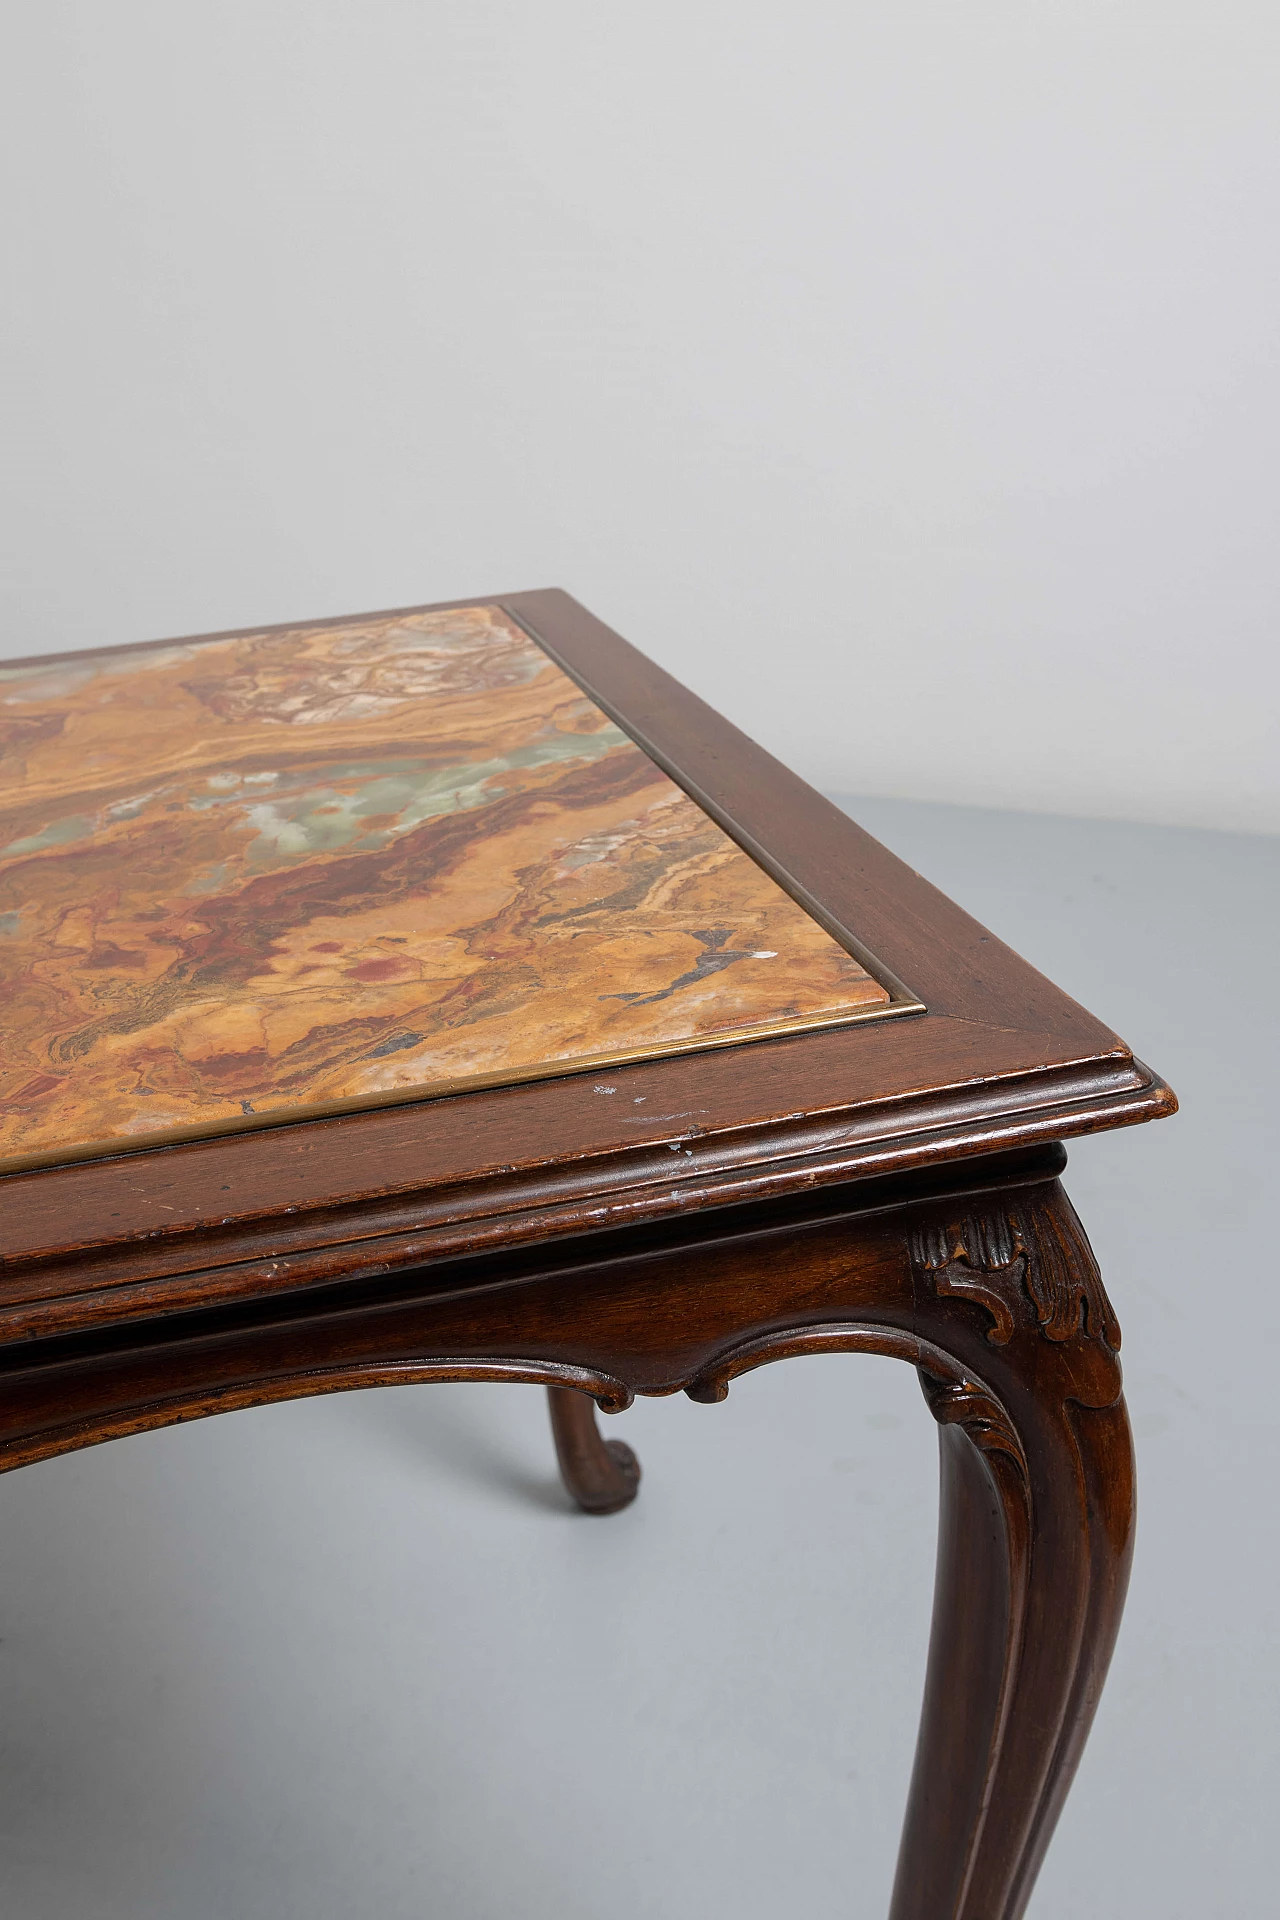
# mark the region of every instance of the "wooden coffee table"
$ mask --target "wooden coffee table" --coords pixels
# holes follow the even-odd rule
[[[915,1366],[941,1438],[939,1569],[921,1730],[892,1910],[895,1920],[1005,1920],[1022,1912],[1090,1725],[1121,1616],[1135,1499],[1115,1318],[1081,1225],[1058,1183],[1066,1138],[1173,1113],[1174,1097],[1123,1042],[765,753],[561,592],[546,592],[8,664],[0,672],[4,771],[0,917],[6,981],[0,1131],[0,1463],[8,1468],[131,1432],[249,1405],[357,1387],[464,1378],[545,1383],[564,1479],[584,1509],[606,1513],[635,1497],[639,1468],[594,1422],[644,1392],[723,1400],[735,1375],[777,1359],[842,1349],[892,1355]]]

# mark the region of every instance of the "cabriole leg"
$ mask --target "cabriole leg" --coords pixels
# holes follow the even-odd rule
[[[592,1396],[574,1389],[547,1388],[551,1424],[561,1475],[567,1491],[585,1513],[606,1514],[620,1510],[635,1500],[642,1472],[633,1450],[621,1440],[604,1440],[599,1433]]]
[[[941,1510],[935,1607],[921,1727],[890,1920],[1017,1920],[1024,1909],[1091,1724],[1117,1632],[1128,1578],[1134,1508],[1132,1449],[1116,1357],[1119,1335],[1091,1251],[1066,1196],[1057,1189],[958,1219],[934,1213],[912,1237],[920,1330],[951,1354],[959,1321],[981,1308],[991,1320],[970,1377],[943,1379],[923,1365],[922,1386],[941,1429]]]

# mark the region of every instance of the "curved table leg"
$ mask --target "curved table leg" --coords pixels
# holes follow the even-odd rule
[[[1119,1332],[1083,1229],[1057,1182],[914,1205],[904,1223],[906,1287],[892,1284],[889,1227],[878,1243],[850,1235],[844,1264],[835,1238],[808,1256],[807,1301],[838,1293],[842,1268],[867,1301],[863,1312],[774,1326],[720,1351],[685,1387],[694,1400],[716,1402],[739,1372],[799,1353],[844,1350],[878,1352],[914,1362],[941,1435],[940,1535],[932,1632],[920,1730],[890,1920],[1020,1920],[1090,1728],[1118,1629],[1128,1578],[1134,1519],[1133,1459],[1118,1362]],[[862,1277],[878,1259],[880,1279]]]
[[[1088,1733],[1118,1630],[1131,1556],[1134,1504],[1132,1447],[1115,1354],[1120,1338],[1084,1233],[1060,1188],[1047,1202],[927,1228],[912,1240],[921,1318],[951,1319],[950,1299],[971,1302],[991,1316],[980,1377],[938,1378],[925,1360],[920,1379],[940,1427],[941,1511],[935,1606],[921,1726],[890,1920],[1015,1920],[1022,1914]]]
[[[621,1440],[604,1440],[599,1433],[593,1401],[589,1394],[575,1389],[548,1387],[548,1404],[559,1467],[566,1489],[584,1512],[604,1515],[624,1508],[636,1498],[642,1471],[632,1449]]]

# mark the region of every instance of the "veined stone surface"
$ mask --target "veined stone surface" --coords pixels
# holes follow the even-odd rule
[[[28,1163],[566,1071],[848,1019],[888,1005],[888,993],[761,870],[500,610],[476,606],[0,668],[0,1163]]]

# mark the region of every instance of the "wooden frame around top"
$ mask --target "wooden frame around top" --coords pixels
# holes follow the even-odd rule
[[[462,1250],[496,1249],[1045,1143],[1174,1111],[1173,1095],[1116,1036],[736,728],[557,589],[437,603],[437,607],[501,606],[741,845],[896,994],[924,1002],[910,1019],[874,1020],[610,1067],[395,1105],[173,1145],[0,1177],[0,1339],[45,1334],[378,1273]],[[345,624],[374,614],[279,626]]]

